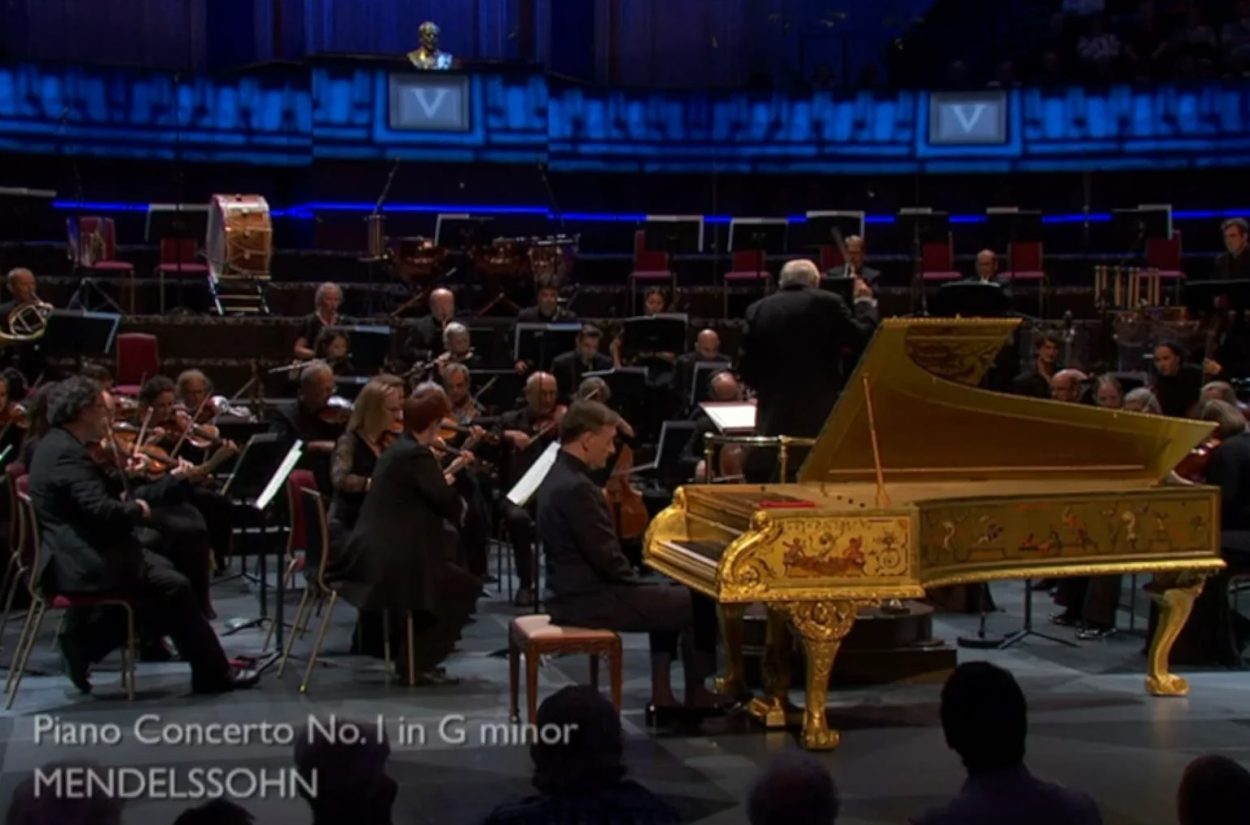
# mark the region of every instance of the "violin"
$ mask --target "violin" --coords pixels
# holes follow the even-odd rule
[[[557,404],[550,413],[535,419],[531,423],[532,430],[531,441],[536,441],[543,437],[553,430],[559,427],[561,421],[568,408],[562,404]]]
[[[403,422],[398,420],[393,422],[379,435],[378,442],[379,453],[387,450],[402,434],[404,430]]]
[[[325,423],[335,425],[345,425],[351,417],[353,404],[339,396],[332,396],[324,407],[316,415]]]
[[[1200,483],[1205,481],[1206,468],[1212,453],[1221,443],[1221,439],[1217,437],[1211,437],[1194,448],[1190,452],[1175,468],[1175,473],[1186,480]]]

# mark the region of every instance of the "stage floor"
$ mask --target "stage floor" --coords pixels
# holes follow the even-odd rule
[[[502,596],[482,601],[477,617],[446,668],[464,681],[455,688],[408,688],[384,685],[379,662],[346,656],[353,610],[339,610],[326,649],[338,666],[318,667],[309,696],[297,692],[303,661],[296,661],[280,681],[272,670],[256,689],[222,697],[191,697],[185,664],[141,665],[138,680],[141,700],[126,704],[118,686],[115,657],[94,674],[95,697],[72,697],[50,644],[54,620],[47,621],[32,664],[55,675],[27,677],[14,711],[0,718],[4,760],[0,780],[0,805],[6,806],[16,783],[38,766],[60,759],[93,759],[107,766],[172,767],[180,774],[194,767],[286,768],[292,763],[290,746],[202,747],[143,745],[130,736],[136,718],[156,713],[164,723],[259,722],[304,724],[310,714],[373,721],[382,713],[393,741],[390,772],[400,785],[395,823],[470,823],[479,821],[497,804],[529,794],[530,760],[525,746],[490,747],[441,741],[439,721],[456,713],[466,718],[461,728],[475,738],[478,724],[507,722],[507,660],[490,655],[506,643],[506,624],[515,611]],[[1007,651],[961,651],[961,660],[984,658],[1011,669],[1021,681],[1030,703],[1029,765],[1042,777],[1083,788],[1096,797],[1107,825],[1163,825],[1174,822],[1174,793],[1184,764],[1200,753],[1219,752],[1250,765],[1250,672],[1188,671],[1192,692],[1186,699],[1152,699],[1144,694],[1140,631],[1072,649],[1034,638]],[[831,693],[830,718],[845,734],[838,750],[818,755],[834,775],[844,800],[839,825],[900,822],[955,793],[964,778],[958,758],[945,747],[938,717],[939,685],[902,685]],[[741,720],[709,723],[698,736],[650,735],[642,725],[648,690],[646,636],[626,636],[624,700],[629,774],[680,809],[691,823],[745,823],[743,800],[755,772],[775,752],[794,745],[792,733],[764,733]],[[54,714],[62,723],[119,724],[127,737],[119,745],[90,747],[34,743],[35,714]],[[310,816],[302,800],[257,799],[242,802],[263,823],[306,823]],[[256,613],[256,597],[237,579],[216,588],[216,605],[222,618]],[[550,661],[540,672],[542,694],[587,677],[585,657]],[[128,802],[125,822],[168,823],[193,801]],[[1000,632],[1019,626],[1023,591],[1019,582],[995,585],[996,599],[1007,609],[991,622]],[[940,615],[934,629],[947,641],[975,629],[975,617]],[[397,744],[394,734],[398,717],[425,726],[425,746]],[[227,651],[235,655],[259,650],[260,634],[249,629],[226,639]],[[1035,602],[1042,617],[1049,612],[1049,598],[1039,593]],[[13,624],[2,655],[10,658],[17,630]]]

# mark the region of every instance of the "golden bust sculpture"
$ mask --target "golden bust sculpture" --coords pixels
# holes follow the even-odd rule
[[[414,67],[423,70],[448,70],[452,68],[453,58],[451,54],[440,51],[438,42],[440,31],[439,27],[431,21],[426,21],[419,26],[419,47],[406,55]]]

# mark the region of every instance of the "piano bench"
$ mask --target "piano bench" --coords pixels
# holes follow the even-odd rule
[[[526,670],[527,723],[535,724],[538,702],[538,669],[541,656],[559,654],[587,654],[590,658],[590,678],[592,687],[598,688],[599,657],[608,656],[613,704],[619,715],[621,708],[622,671],[622,645],[620,637],[615,631],[555,625],[547,614],[534,614],[516,618],[511,621],[509,631],[510,715],[511,721],[519,721],[518,695],[519,691],[519,658],[524,653]]]

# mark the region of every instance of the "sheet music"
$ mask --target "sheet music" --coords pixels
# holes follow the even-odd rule
[[[291,447],[276,471],[261,494],[257,499],[255,505],[257,510],[264,511],[283,486],[287,478],[302,455],[303,442],[297,440]]]
[[[757,408],[753,402],[705,402],[698,405],[706,413],[720,432],[725,433],[734,433],[753,432],[755,428]]]
[[[556,460],[560,447],[559,443],[554,442],[549,445],[512,489],[507,493],[507,499],[518,507],[524,507],[535,494]]]

